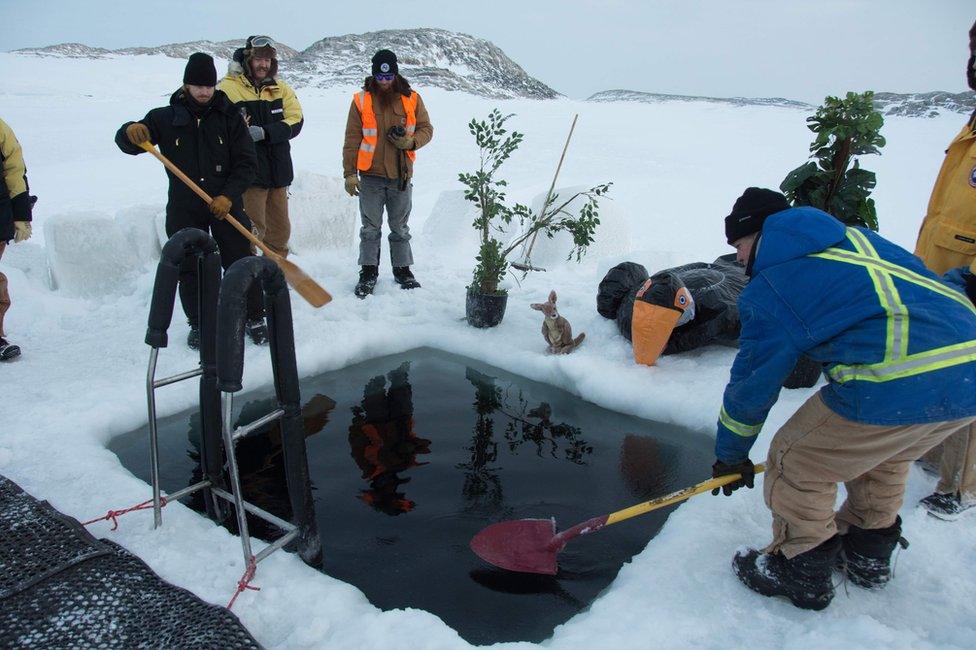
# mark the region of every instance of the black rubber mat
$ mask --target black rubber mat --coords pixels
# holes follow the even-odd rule
[[[27,494],[10,480],[0,475],[0,648],[261,648],[229,610],[203,602],[192,593],[164,582],[143,561],[111,541],[95,539],[77,522]]]

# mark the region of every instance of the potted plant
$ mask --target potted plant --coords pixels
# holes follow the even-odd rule
[[[479,148],[480,162],[478,170],[472,173],[459,173],[459,180],[466,188],[464,198],[476,204],[479,211],[472,225],[480,234],[480,244],[471,284],[467,287],[466,316],[468,323],[476,327],[493,327],[502,321],[507,301],[507,291],[499,287],[509,270],[508,256],[538,232],[552,238],[557,232],[566,231],[571,235],[574,245],[567,258],[579,261],[591,242],[599,222],[599,198],[607,193],[611,183],[602,184],[575,193],[566,200],[560,200],[559,195],[550,191],[537,214],[528,207],[517,203],[510,207],[506,203],[506,181],[496,177],[500,167],[518,147],[524,136],[516,131],[509,132],[504,125],[513,115],[502,115],[498,109],[493,109],[486,120],[472,119],[468,126]],[[518,235],[505,243],[500,239],[514,222],[518,224]],[[584,199],[584,203],[575,214],[569,209],[579,199]]]
[[[808,128],[817,135],[810,147],[811,155],[816,161],[809,161],[789,173],[779,187],[793,206],[813,206],[831,214],[848,226],[862,226],[878,231],[878,223],[874,201],[869,196],[876,183],[875,173],[862,168],[855,156],[877,154],[885,144],[885,138],[879,134],[885,120],[873,106],[873,91],[860,94],[848,92],[844,99],[828,96],[813,116],[807,118]],[[812,387],[820,377],[821,365],[804,355],[784,383],[785,388]]]

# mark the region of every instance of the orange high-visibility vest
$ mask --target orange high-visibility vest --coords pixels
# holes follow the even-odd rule
[[[357,169],[361,171],[368,171],[372,166],[372,162],[378,140],[378,128],[376,116],[373,110],[372,94],[364,90],[354,94],[354,101],[360,113],[363,137],[357,157]],[[404,127],[407,136],[413,136],[416,128],[416,108],[418,100],[418,94],[412,90],[409,97],[400,95],[406,115]],[[415,160],[417,153],[413,150],[409,150],[405,153],[411,161]]]

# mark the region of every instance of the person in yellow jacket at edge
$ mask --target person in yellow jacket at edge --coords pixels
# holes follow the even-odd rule
[[[31,210],[34,198],[30,196],[26,173],[26,168],[21,147],[11,128],[0,119],[0,161],[4,182],[0,184],[0,259],[3,255],[7,244],[11,240],[18,243],[30,238],[32,233],[31,220]],[[7,286],[7,277],[0,271],[0,362],[13,360],[21,354],[20,347],[7,341],[3,324],[5,315],[11,304]]]
[[[976,302],[976,197],[976,110],[967,123],[950,144],[932,192],[927,212],[921,227],[915,252],[930,270],[940,275],[958,267],[969,267],[964,274],[969,297]],[[966,513],[976,513],[976,424],[953,435],[927,455],[926,460],[939,466],[940,480],[934,493],[921,500],[920,504],[933,516],[951,521]],[[976,22],[969,31],[970,55],[967,64],[968,86],[976,92]]]
[[[291,227],[288,210],[288,188],[295,178],[290,151],[290,140],[298,136],[304,124],[302,108],[293,89],[278,76],[278,64],[276,42],[268,36],[249,36],[243,48],[236,49],[228,66],[228,73],[217,85],[244,116],[257,156],[258,168],[253,182],[243,195],[244,209],[253,222],[258,238],[274,252],[284,257],[288,256]]]
[[[388,238],[394,278],[403,290],[421,287],[409,269],[413,261],[408,223],[412,202],[412,176],[416,150],[425,145],[432,139],[433,129],[424,103],[420,96],[399,73],[397,57],[391,50],[381,49],[372,58],[371,76],[366,78],[362,90],[355,93],[348,113],[343,150],[343,170],[346,191],[352,196],[359,196],[361,219],[359,264],[361,268],[359,281],[354,294],[363,299],[372,293],[377,279],[380,255],[382,216],[385,207],[390,231]]]

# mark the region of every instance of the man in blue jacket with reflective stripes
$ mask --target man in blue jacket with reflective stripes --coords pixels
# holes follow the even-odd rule
[[[725,221],[726,235],[751,279],[738,300],[741,323],[740,349],[733,364],[718,421],[714,477],[740,473],[743,477],[722,489],[728,495],[740,486],[753,486],[754,470],[748,454],[784,381],[802,354],[820,362],[828,383],[788,420],[771,440],[764,483],[764,498],[773,514],[773,540],[767,548],[735,554],[734,572],[748,587],[766,596],[785,596],[798,607],[823,610],[833,597],[832,568],[839,563],[855,585],[880,589],[890,578],[890,558],[901,537],[900,509],[910,464],[946,437],[976,420],[976,309],[960,287],[951,287],[925,268],[920,259],[869,230],[848,227],[825,212],[809,207],[791,208],[782,193],[748,187]],[[848,498],[838,512],[833,511],[838,483],[845,483]]]

